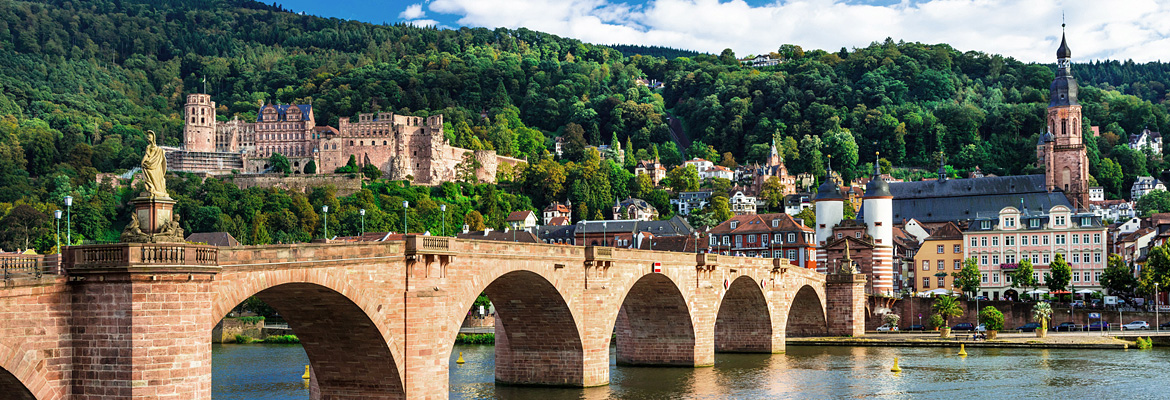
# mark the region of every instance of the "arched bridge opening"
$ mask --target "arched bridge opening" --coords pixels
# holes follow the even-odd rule
[[[13,374],[0,366],[0,398],[15,400],[37,400],[31,391]]]
[[[284,283],[256,292],[255,296],[272,308],[287,321],[289,327],[300,340],[311,366],[313,382],[312,398],[331,399],[406,399],[398,367],[385,338],[366,312],[346,296],[330,288],[312,283]]]
[[[813,287],[806,285],[799,289],[793,297],[786,326],[786,337],[795,337],[825,336],[829,332],[825,313],[824,304],[816,291]]]
[[[581,386],[584,381],[583,346],[576,321],[568,305],[556,287],[541,275],[528,271],[514,271],[503,274],[492,281],[483,291],[493,305],[495,312],[495,382],[503,384],[545,386]]]
[[[695,366],[696,334],[686,300],[676,284],[663,274],[647,274],[632,285],[621,306],[615,323],[617,363],[622,365],[643,366]]]
[[[773,346],[772,342],[773,328],[768,305],[759,283],[747,276],[741,276],[730,283],[718,310],[714,330],[715,352],[740,353],[771,353]]]

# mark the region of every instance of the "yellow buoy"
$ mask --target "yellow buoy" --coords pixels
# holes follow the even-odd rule
[[[891,368],[891,372],[901,372],[901,369],[898,364],[898,359],[899,358],[895,357],[893,367]]]
[[[461,364],[465,363],[462,352],[461,353],[460,351],[459,356],[456,361],[457,364]]]
[[[306,365],[304,374],[302,375],[302,379],[306,379],[306,380],[310,379],[310,365]]]
[[[965,345],[963,344],[961,344],[960,350],[958,354],[960,356],[965,357],[968,355],[966,351],[965,350]]]

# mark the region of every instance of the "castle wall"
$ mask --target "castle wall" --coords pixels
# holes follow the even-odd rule
[[[298,191],[307,193],[311,188],[332,185],[337,189],[337,196],[348,196],[361,190],[362,177],[352,177],[348,174],[298,175],[285,176],[284,174],[250,174],[248,175],[235,175],[225,178],[236,184],[239,188],[244,189],[253,187],[270,188],[275,188]]]

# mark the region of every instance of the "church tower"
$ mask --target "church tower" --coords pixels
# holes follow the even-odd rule
[[[208,94],[192,93],[187,96],[187,101],[185,105],[184,136],[184,150],[194,152],[214,152],[216,148],[216,124],[215,105]]]
[[[1038,161],[1045,170],[1046,186],[1049,191],[1063,191],[1074,209],[1086,209],[1088,205],[1088,162],[1083,140],[1081,107],[1077,101],[1077,82],[1071,74],[1071,52],[1062,33],[1062,40],[1057,52],[1058,70],[1050,88],[1050,102],[1047,113],[1047,132],[1041,135],[1037,148]]]

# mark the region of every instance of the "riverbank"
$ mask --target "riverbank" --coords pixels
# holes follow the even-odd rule
[[[1044,338],[1038,338],[1033,334],[1000,334],[996,340],[969,340],[966,336],[946,338],[941,338],[936,334],[890,335],[877,334],[860,337],[820,337],[788,338],[785,344],[789,346],[866,346],[889,347],[959,347],[963,345],[968,347],[1004,348],[1082,349],[1120,349],[1137,348],[1135,342],[1110,336],[1071,334],[1050,334]]]

